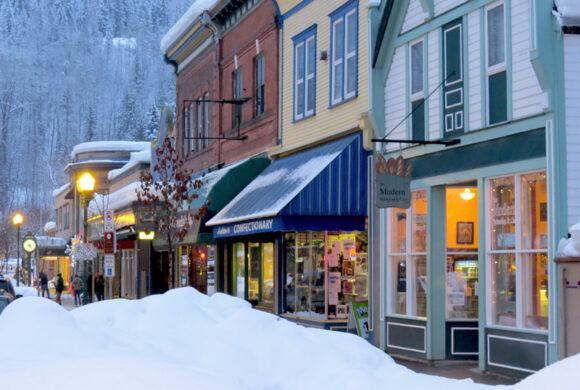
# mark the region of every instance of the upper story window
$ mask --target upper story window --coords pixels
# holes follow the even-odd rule
[[[424,91],[424,40],[420,40],[410,44],[410,78],[411,118],[411,139],[416,140],[425,140],[425,113],[424,104],[425,100]]]
[[[464,132],[464,89],[463,66],[463,26],[462,19],[458,19],[443,26],[443,57],[444,83],[443,87],[444,97],[443,111],[444,117],[444,137],[453,136]]]
[[[330,77],[331,83],[331,105],[339,104],[356,96],[357,92],[358,36],[358,1],[350,1],[331,14],[331,73]]]
[[[203,140],[203,147],[206,148],[209,146],[209,124],[210,120],[209,113],[209,94],[207,91],[203,96],[203,116],[204,114],[203,135],[204,139]]]
[[[264,56],[261,52],[254,60],[254,78],[255,82],[254,101],[255,102],[254,109],[254,116],[256,117],[261,115],[264,111],[264,103],[265,81],[265,77]]]
[[[242,76],[242,69],[240,68],[233,72],[233,99],[242,99],[242,94],[243,88],[242,81],[243,83]],[[242,121],[242,109],[241,104],[233,104],[233,127],[237,127],[241,125]]]
[[[204,136],[203,132],[204,126],[204,101],[199,102],[199,100],[196,105],[196,129],[195,133],[197,148],[198,152],[202,150],[204,145]]]
[[[486,9],[486,68],[488,99],[488,122],[490,125],[506,121],[507,119],[507,84],[506,61],[505,14],[505,7],[503,3],[493,5]]]
[[[185,107],[183,113],[183,123],[184,129],[183,134],[183,152],[184,156],[186,156],[194,152],[195,152],[195,135],[194,128],[195,124],[194,119],[194,103],[191,103]]]
[[[316,68],[315,64],[316,54],[316,24],[293,38],[294,46],[294,120],[300,120],[315,115],[315,100]]]
[[[63,218],[63,229],[69,229],[70,213],[69,206],[68,202],[64,207]]]

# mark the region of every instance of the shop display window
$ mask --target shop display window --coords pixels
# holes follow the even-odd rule
[[[488,258],[491,263],[491,279],[488,286],[492,307],[490,318],[491,324],[536,329],[548,329],[548,283],[547,224],[548,220],[547,205],[546,176],[544,171],[488,180],[490,224]]]
[[[424,318],[427,314],[427,259],[426,255],[427,247],[427,232],[426,228],[427,214],[427,195],[426,190],[412,191],[411,207],[407,209],[389,208],[388,250],[389,274],[389,299],[388,309],[389,313]]]
[[[304,317],[323,319],[346,319],[348,315],[348,304],[355,301],[368,299],[368,273],[367,238],[366,233],[340,232],[296,232],[284,234],[285,267],[284,312]]]

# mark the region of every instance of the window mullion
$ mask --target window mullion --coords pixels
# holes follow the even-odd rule
[[[516,313],[516,326],[519,328],[523,328],[523,306],[524,290],[523,286],[524,278],[522,254],[520,252],[522,248],[522,239],[521,224],[522,220],[520,203],[521,195],[521,185],[520,176],[518,175],[514,177],[515,183],[515,200],[514,204],[515,218],[515,232],[516,238],[515,242],[516,248]]]
[[[415,273],[412,258],[409,254],[411,251],[411,244],[412,222],[411,220],[412,216],[411,209],[407,209],[406,214],[407,214],[406,223],[406,253],[405,257],[406,265],[406,290],[407,304],[406,302],[407,314],[408,316],[412,316],[415,311],[415,287],[414,289],[415,282],[414,277]]]

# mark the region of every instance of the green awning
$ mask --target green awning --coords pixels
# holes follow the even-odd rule
[[[197,194],[197,198],[193,200],[190,206],[190,210],[196,210],[203,206],[209,199],[209,204],[207,212],[203,218],[200,225],[194,224],[194,226],[186,236],[180,245],[199,243],[214,244],[215,240],[212,234],[212,228],[205,226],[205,222],[209,220],[223,208],[270,164],[270,160],[265,153],[258,155],[205,174],[197,173],[193,177],[202,180],[203,184],[201,188],[196,190],[191,190],[190,195]]]

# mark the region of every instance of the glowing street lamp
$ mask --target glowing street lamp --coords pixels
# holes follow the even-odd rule
[[[88,244],[88,217],[87,212],[88,204],[91,198],[95,188],[95,179],[89,172],[85,172],[77,179],[77,189],[81,195],[81,201],[83,209],[83,237],[84,244]],[[83,269],[84,289],[84,299],[85,303],[92,301],[92,295],[89,299],[88,293],[87,272],[87,266],[85,262]],[[93,278],[92,283],[94,292],[94,270],[93,273]]]
[[[12,223],[16,226],[17,230],[17,265],[16,272],[17,286],[19,286],[20,278],[20,274],[19,276],[20,270],[20,225],[23,223],[24,219],[22,215],[23,214],[18,213],[13,216]]]

